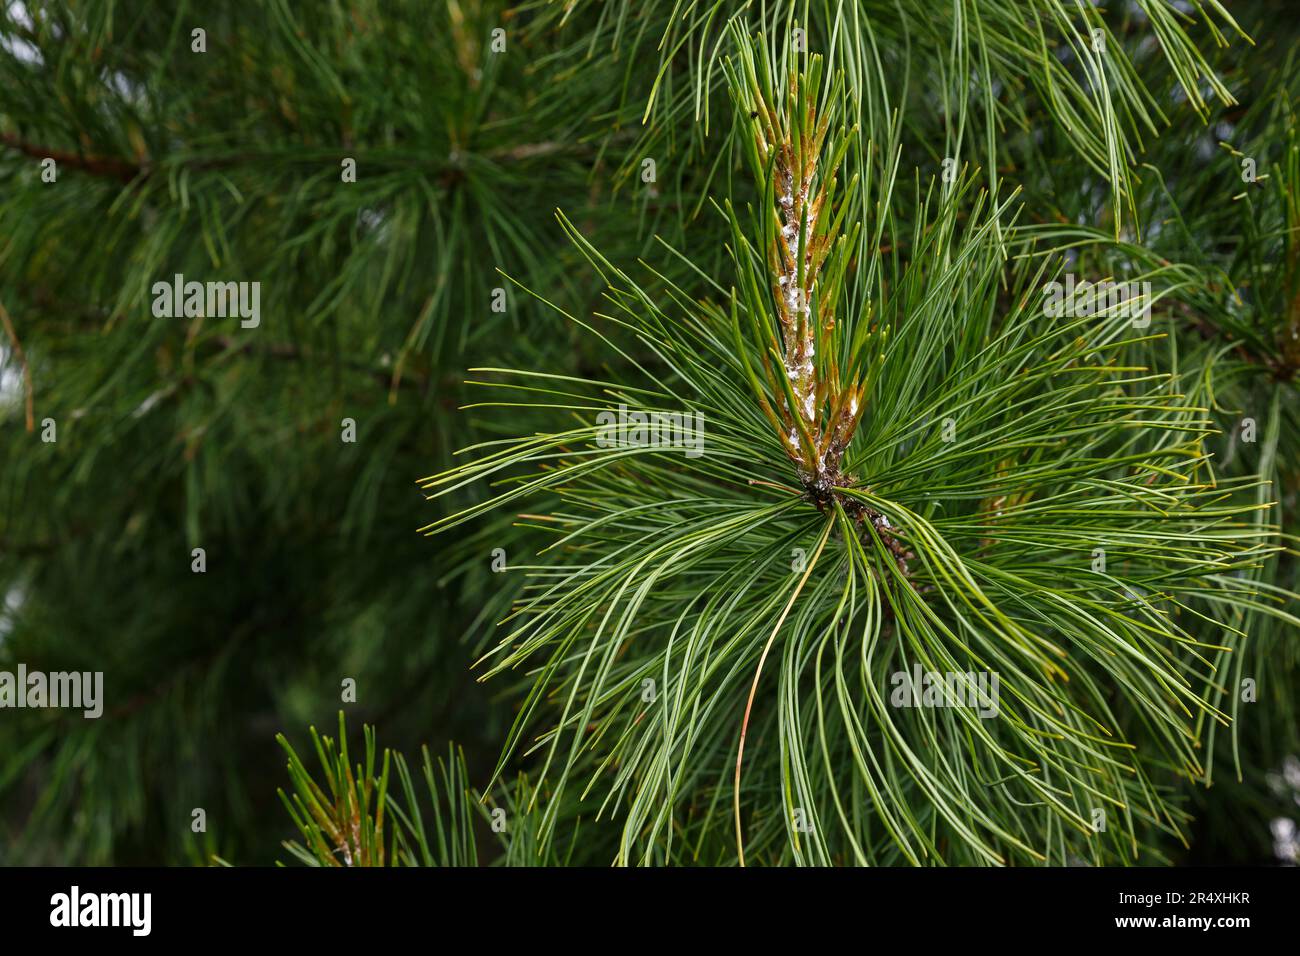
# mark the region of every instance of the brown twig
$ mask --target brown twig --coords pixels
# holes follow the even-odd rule
[[[1178,302],[1174,305],[1185,320],[1205,341],[1233,341],[1233,352],[1243,361],[1268,370],[1276,380],[1285,381],[1294,377],[1300,369],[1300,348],[1293,357],[1287,349],[1288,343],[1285,338],[1288,330],[1284,327],[1283,341],[1278,344],[1282,355],[1262,355],[1243,342],[1236,340],[1231,333],[1226,333],[1202,314],[1185,303]],[[1296,314],[1300,316],[1300,305],[1296,306]]]
[[[117,180],[128,185],[149,172],[140,165],[113,157],[89,156],[57,150],[25,142],[14,133],[0,133],[0,143],[34,159],[54,159],[58,164],[65,165],[96,175]]]

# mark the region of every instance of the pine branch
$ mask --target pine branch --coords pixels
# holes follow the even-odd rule
[[[129,186],[137,180],[148,176],[150,170],[138,164],[117,158],[66,152],[26,142],[14,133],[0,132],[0,144],[39,161],[52,158],[61,166],[65,165],[92,175],[115,180]]]

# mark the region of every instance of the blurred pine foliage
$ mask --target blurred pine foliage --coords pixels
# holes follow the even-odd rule
[[[270,863],[736,864],[795,863],[1260,862],[1272,856],[1269,821],[1289,813],[1280,768],[1300,747],[1295,536],[1300,489],[1300,133],[1300,19],[1286,2],[1126,0],[1104,8],[1062,0],[452,1],[4,2],[0,29],[0,668],[104,671],[106,714],[0,709],[0,864]],[[865,341],[885,357],[863,385],[867,411],[843,458],[860,485],[818,501],[762,409],[787,400],[762,374],[773,195],[750,154],[759,99],[793,117],[785,69],[823,71],[819,104],[850,141],[836,188],[846,214],[834,348],[849,373]],[[1000,661],[1013,717],[984,735],[957,717],[875,712],[858,690],[914,652],[919,660]],[[1152,281],[1159,295],[1144,335],[1112,322],[1043,320],[1040,288],[1056,271]],[[596,448],[596,412],[618,404],[706,412],[710,450],[702,459]],[[260,320],[153,317],[154,282],[186,279],[260,282]],[[956,405],[975,436],[954,461],[925,430]],[[340,707],[398,750],[448,753],[411,762],[379,752],[370,730],[345,752]],[[1089,540],[1115,549],[1110,580],[1089,576]],[[735,65],[768,57],[775,75],[751,90]],[[1104,835],[1086,829],[1095,802],[1114,811]],[[789,569],[796,546],[813,562],[805,585]],[[339,722],[333,744],[302,731]],[[818,826],[803,831],[790,810],[812,810]],[[657,711],[640,694],[655,679]]]

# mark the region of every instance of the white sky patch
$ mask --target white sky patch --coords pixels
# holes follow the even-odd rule
[[[25,63],[44,64],[43,56],[37,48],[22,38],[14,36],[0,35],[0,46],[20,61]],[[34,24],[30,17],[25,3],[20,0],[11,0],[5,3],[5,8],[8,18],[24,30],[34,30]]]
[[[116,71],[108,75],[108,84],[119,96],[122,100],[138,106],[145,102],[144,89],[139,83],[120,71]]]
[[[381,239],[386,238],[388,231],[387,215],[384,210],[373,207],[364,207],[358,210],[357,219],[362,231],[366,233],[377,233]]]
[[[14,584],[9,589],[0,605],[0,646],[14,627],[14,620],[25,601],[26,597],[25,591],[20,584]]]
[[[23,386],[21,369],[17,367],[17,363],[11,361],[11,354],[6,344],[0,343],[0,413],[7,411],[11,405],[16,406],[20,399]]]

